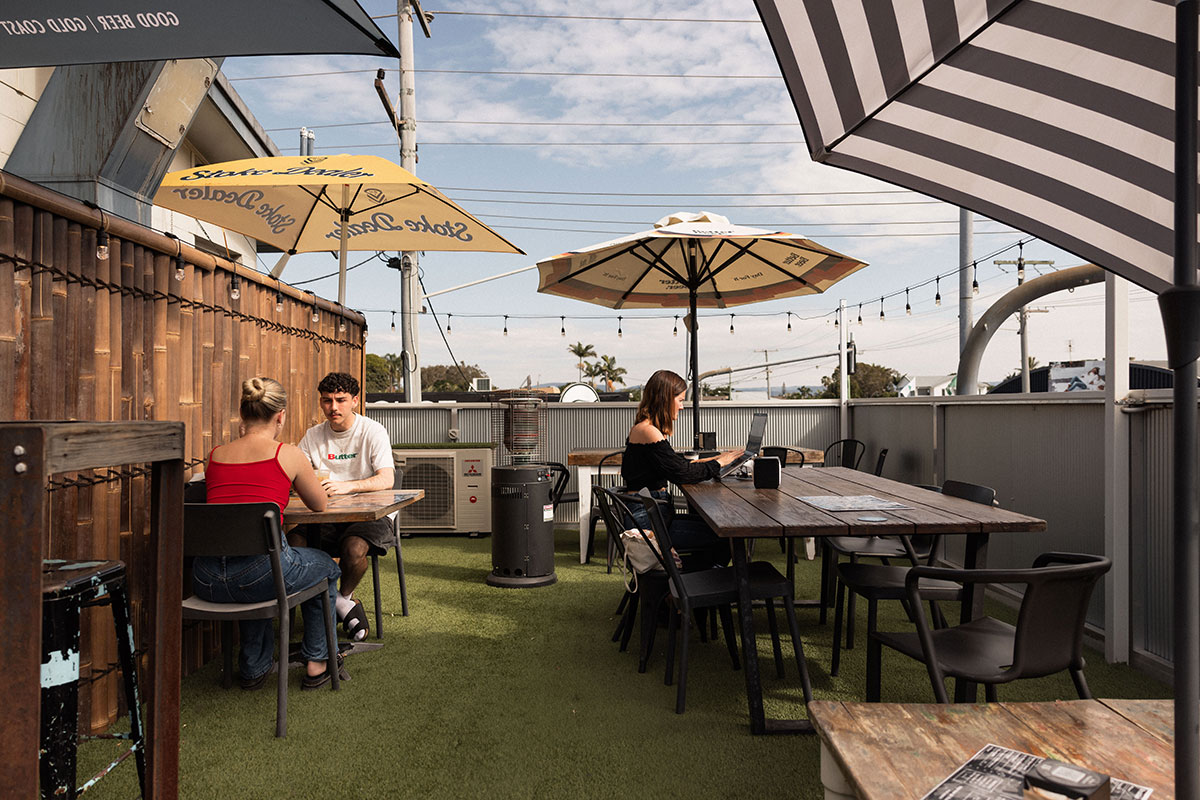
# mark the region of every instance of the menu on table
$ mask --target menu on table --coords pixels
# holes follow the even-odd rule
[[[800,500],[825,511],[847,511],[905,509],[909,507],[898,501],[881,498],[871,495],[814,495],[812,496],[795,496]]]
[[[924,796],[923,800],[1022,800],[1024,779],[1028,770],[1045,759],[1040,757],[993,744],[987,744],[934,789]],[[1153,789],[1113,778],[1110,785],[1110,800],[1143,800],[1151,795]]]

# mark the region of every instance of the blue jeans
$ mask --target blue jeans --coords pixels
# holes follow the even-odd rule
[[[193,562],[193,590],[199,598],[213,602],[258,602],[277,598],[269,556],[262,555],[233,557],[198,557]],[[309,548],[293,548],[284,541],[280,556],[283,578],[288,593],[309,587],[326,578],[329,582],[328,602],[334,610],[336,585],[341,570],[327,553]],[[240,621],[239,672],[244,679],[251,680],[264,674],[271,669],[274,650],[274,639],[271,619]],[[303,634],[301,657],[308,661],[321,661],[328,658],[322,602],[319,595],[302,602]],[[282,661],[288,657],[281,653]]]
[[[722,539],[700,518],[692,515],[676,515],[672,498],[666,490],[651,490],[651,495],[659,501],[659,507],[672,545],[680,555],[685,572],[728,565],[732,556],[728,542]],[[649,517],[644,506],[637,502],[630,502],[628,507],[638,527],[648,530],[652,529]]]

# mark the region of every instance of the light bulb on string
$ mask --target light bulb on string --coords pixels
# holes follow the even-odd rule
[[[673,336],[678,337],[678,323],[679,317],[677,314],[674,318]]]
[[[185,262],[182,255],[177,255],[175,261],[175,268],[174,277],[176,281],[181,282],[185,279]]]
[[[1018,285],[1023,284],[1025,277],[1025,272],[1023,254],[1023,242],[1018,242],[1019,253],[1017,263],[1017,273]]]
[[[99,260],[104,261],[109,258],[109,243],[110,239],[109,234],[105,231],[100,231],[97,236],[96,257]]]
[[[566,333],[565,330],[565,316],[560,316],[560,336],[565,337]]]
[[[942,302],[940,292],[940,276],[938,276],[935,281],[935,306],[941,306]]]
[[[885,298],[881,297],[880,304],[880,316],[879,314],[880,321],[885,321],[884,304],[884,299]]]
[[[839,321],[838,317],[834,316],[833,322],[835,329],[838,329],[840,324]]]
[[[909,290],[907,287],[905,291],[906,299],[906,315],[911,317],[912,313],[911,306],[909,300]]]
[[[862,305],[860,302],[858,305],[858,309],[857,324],[861,326],[863,324],[862,313]]]
[[[792,313],[787,311],[787,333],[792,331],[791,319]]]
[[[231,300],[236,301],[240,299],[241,292],[240,291],[240,280],[235,271],[231,278],[229,296]]]
[[[506,336],[508,335],[508,329],[507,324],[508,316],[504,315],[503,331],[503,335]]]
[[[735,333],[734,324],[734,314],[730,314],[730,324],[729,331],[732,336]]]
[[[622,338],[623,334],[622,327],[622,320],[623,320],[622,316],[618,316],[618,329],[617,334],[618,338]]]
[[[275,307],[277,313],[282,313],[284,309],[283,300],[283,296],[281,292],[277,290],[275,299],[276,301]]]
[[[339,325],[338,329],[340,333],[346,333],[346,323],[344,318],[339,319]]]
[[[395,313],[394,310],[391,314],[391,330],[393,333],[396,329],[395,318]]]
[[[977,263],[973,261],[972,268],[973,272],[972,287],[972,295],[977,296],[979,292],[979,286],[977,278]]]
[[[446,333],[449,334],[451,333],[451,320],[452,314],[448,314],[447,317]]]
[[[319,310],[316,301],[316,297],[314,293],[313,298],[313,303],[312,308],[311,319],[313,323],[319,323],[320,319],[319,314]]]

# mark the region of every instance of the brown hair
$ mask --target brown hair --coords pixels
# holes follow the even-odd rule
[[[286,408],[287,402],[286,392],[281,384],[273,379],[265,377],[254,377],[243,382],[239,412],[242,420],[246,422],[262,422],[267,421]]]
[[[642,389],[642,397],[636,413],[635,424],[646,419],[666,436],[673,435],[673,403],[676,396],[687,389],[687,382],[677,374],[669,370],[658,370],[651,376]]]

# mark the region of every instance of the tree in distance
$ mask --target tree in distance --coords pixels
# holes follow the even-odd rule
[[[580,341],[569,346],[566,350],[576,357],[579,377],[579,381],[583,381],[585,366],[585,360],[590,357],[594,357],[597,355],[593,346],[589,344],[585,344]]]
[[[855,398],[898,397],[899,386],[903,376],[893,369],[859,361],[855,373],[849,376],[850,397]],[[839,397],[840,366],[832,374],[821,379],[824,390],[820,393],[819,398],[835,398]]]
[[[426,390],[436,392],[470,390],[470,379],[488,377],[477,365],[467,365],[463,363],[458,365],[434,365],[421,368],[422,385]],[[365,360],[365,370],[364,391],[374,393],[399,391],[403,384],[401,360],[400,356],[393,354],[380,355],[368,353]]]
[[[613,391],[614,385],[616,384],[625,385],[624,376],[628,373],[626,369],[616,365],[615,357],[606,355],[600,356],[600,371],[598,376],[604,380],[608,391]]]

